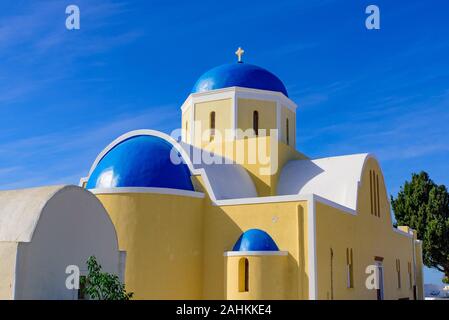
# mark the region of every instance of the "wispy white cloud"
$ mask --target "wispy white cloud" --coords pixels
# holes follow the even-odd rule
[[[371,107],[350,117],[345,121],[324,126],[310,132],[302,132],[298,137],[300,141],[309,143],[324,137],[333,137],[332,142],[322,147],[322,153],[337,154],[360,152],[373,152],[383,161],[392,161],[413,159],[431,155],[449,153],[449,145],[446,140],[449,135],[449,115],[446,111],[449,107],[449,90],[443,94],[437,96],[407,104],[408,108],[404,108],[404,101],[411,101],[401,96],[397,99],[389,98],[379,105],[375,104]]]
[[[173,128],[167,126],[179,113],[177,106],[155,106],[132,115],[126,114],[120,114],[113,118],[106,119],[103,123],[91,123],[87,126],[79,126],[68,128],[63,132],[55,132],[43,135],[18,139],[0,144],[0,177],[2,181],[0,189],[18,188],[42,185],[66,183],[77,183],[80,177],[84,176],[88,171],[97,154],[108,144],[120,135],[131,130],[150,128],[160,130],[169,133]]]
[[[16,172],[21,168],[17,166],[12,166],[14,167],[10,167],[0,168],[0,177],[11,174],[12,173]]]
[[[329,100],[335,94],[349,90],[354,82],[359,80],[353,79],[345,81],[343,80],[334,82],[324,85],[320,86],[316,86],[305,88],[300,88],[296,85],[289,86],[289,95],[302,107],[308,107],[320,104]]]
[[[120,23],[120,15],[129,10],[130,6],[126,2],[100,1],[89,1],[79,0],[78,4],[81,10],[81,29],[77,31],[68,31],[65,27],[65,7],[62,2],[50,1],[31,2],[23,8],[21,14],[5,17],[0,28],[0,58],[3,63],[0,72],[0,101],[3,105],[27,99],[33,93],[43,90],[58,81],[72,77],[76,72],[76,65],[81,57],[92,57],[128,44],[137,40],[145,35],[142,30],[130,30],[126,28],[117,28]],[[113,32],[103,32],[113,27],[117,29]]]

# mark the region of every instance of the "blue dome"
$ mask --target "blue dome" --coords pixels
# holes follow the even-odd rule
[[[216,67],[203,74],[197,81],[192,90],[192,93],[204,92],[206,91],[236,86],[241,87],[281,92],[288,97],[287,91],[281,80],[276,76],[267,70],[254,65],[243,63],[234,63],[232,64],[227,64]]]
[[[251,229],[244,232],[240,237],[234,246],[232,251],[279,251],[279,250],[276,244],[269,234],[262,230],[258,229]]]
[[[171,161],[170,155],[173,145],[160,137],[145,135],[138,135],[130,138],[119,143],[104,155],[95,168],[90,176],[86,186],[87,189],[100,188],[129,187],[153,187],[179,189],[194,191],[190,178],[190,173],[189,169],[185,163],[175,164]]]

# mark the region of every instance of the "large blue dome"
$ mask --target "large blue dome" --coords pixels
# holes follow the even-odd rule
[[[129,187],[153,187],[179,189],[194,191],[190,178],[190,171],[186,164],[182,163],[178,164],[174,164],[171,160],[170,155],[173,145],[159,137],[147,135],[138,135],[127,139],[116,145],[104,155],[95,168],[90,176],[86,186],[87,189],[100,188]]]
[[[240,237],[234,246],[232,251],[279,251],[279,250],[276,244],[269,234],[262,230],[258,229],[251,229],[244,232]]]
[[[243,63],[235,63],[231,64],[227,64],[216,67],[203,74],[197,81],[192,90],[192,93],[204,92],[212,90],[236,86],[241,87],[274,91],[280,92],[288,97],[287,91],[281,80],[276,76],[267,70],[254,65]]]

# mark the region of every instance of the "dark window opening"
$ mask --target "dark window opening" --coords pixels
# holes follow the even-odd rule
[[[247,258],[241,258],[239,262],[239,292],[248,292],[249,290],[249,262]]]
[[[253,129],[256,136],[258,136],[259,124],[259,116],[258,111],[254,111],[253,114]]]

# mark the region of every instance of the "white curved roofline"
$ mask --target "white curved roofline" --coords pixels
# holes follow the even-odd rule
[[[56,186],[50,186],[24,189],[0,191],[0,241],[21,242],[31,242],[34,233],[41,216],[48,204],[50,200],[60,193],[68,189],[79,189],[80,192],[86,192],[91,193],[77,186],[71,185],[58,185]]]
[[[112,149],[117,145],[122,142],[132,137],[145,135],[158,137],[166,141],[172,145],[179,153],[182,157],[185,163],[188,167],[192,175],[200,175],[204,183],[205,188],[214,204],[219,200],[216,193],[213,189],[210,181],[205,169],[203,168],[195,168],[191,160],[189,155],[180,143],[179,143],[169,135],[159,131],[148,129],[141,129],[139,130],[134,130],[126,133],[118,137],[105,148],[104,148],[96,158],[93,164],[90,169],[89,174],[86,178],[82,178],[81,181],[87,181],[94,170],[103,157]],[[255,187],[253,186],[253,187],[255,191]]]
[[[193,171],[194,169],[193,165],[190,160],[190,159],[185,151],[179,144],[177,141],[167,134],[156,130],[146,129],[141,129],[130,131],[120,136],[114,140],[99,153],[91,167],[88,176],[89,178],[93,171],[104,156],[112,149],[117,145],[126,140],[132,137],[144,135],[149,136],[155,136],[160,138],[168,142],[173,145],[176,149],[182,156],[190,170]]]
[[[379,162],[374,154],[366,153],[307,160],[290,160],[282,169],[278,185],[278,195],[310,194],[314,194],[321,197],[353,210],[357,210],[358,198],[358,194],[363,172],[369,159],[374,159],[378,164]]]

